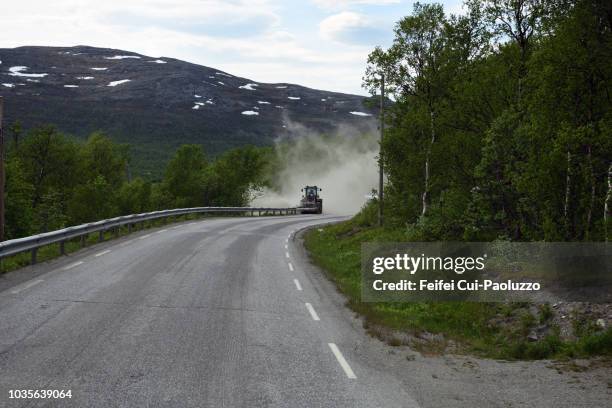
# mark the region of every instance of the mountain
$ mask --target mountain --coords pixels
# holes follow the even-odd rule
[[[365,97],[313,89],[289,83],[260,83],[215,69],[167,57],[155,58],[127,51],[86,46],[66,47],[27,47],[0,50],[0,94],[5,100],[5,127],[18,120],[25,129],[44,124],[54,124],[63,132],[82,138],[97,130],[103,131],[116,141],[130,144],[135,172],[156,177],[175,148],[186,143],[202,144],[209,155],[215,155],[229,148],[247,144],[267,145],[280,136],[289,135],[288,121],[299,123],[319,132],[328,132],[344,122],[364,131],[370,127],[375,112],[364,106]]]

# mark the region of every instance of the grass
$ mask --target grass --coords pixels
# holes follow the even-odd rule
[[[509,303],[439,302],[417,303],[383,303],[361,302],[361,242],[399,242],[408,240],[404,231],[360,225],[359,215],[356,219],[322,228],[309,230],[305,237],[305,244],[314,262],[320,266],[346,297],[348,306],[364,318],[364,326],[369,333],[386,341],[391,345],[409,345],[422,351],[441,352],[451,343],[455,352],[471,353],[487,357],[505,359],[533,359],[579,357],[597,355],[612,355],[612,333],[610,329],[596,331],[590,326],[576,342],[562,341],[557,330],[533,343],[527,337],[534,326],[547,322],[553,316],[549,305],[541,305],[534,314],[528,303]]]

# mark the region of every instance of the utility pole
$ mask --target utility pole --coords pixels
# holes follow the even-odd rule
[[[384,73],[381,76],[381,85],[380,108],[380,136],[379,159],[379,197],[378,220],[378,224],[381,228],[383,225],[383,208],[384,204],[383,185],[384,183],[382,149],[383,145],[384,129],[384,110],[385,88],[385,78]]]
[[[4,144],[3,121],[3,98],[4,97],[0,96],[0,242],[4,241],[5,219],[4,193],[5,189],[4,152]]]

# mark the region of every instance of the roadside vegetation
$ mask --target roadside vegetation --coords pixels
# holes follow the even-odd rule
[[[376,227],[376,202],[369,203],[352,221],[308,232],[305,242],[315,261],[321,265],[348,299],[349,306],[364,317],[367,330],[393,344],[408,344],[428,350],[452,348],[498,358],[537,358],[600,355],[612,355],[612,332],[609,326],[609,312],[599,325],[579,309],[564,317],[572,322],[572,336],[564,336],[555,322],[554,305],[451,303],[360,303],[360,244],[369,241],[607,241],[611,239],[612,179],[612,9],[610,3],[601,0],[557,1],[485,1],[467,1],[464,16],[447,16],[440,4],[415,4],[412,14],[400,20],[395,27],[395,40],[389,49],[376,48],[370,55],[364,85],[376,94],[381,74],[385,74],[387,90],[395,101],[386,108],[386,132],[380,153],[386,174],[384,227]],[[532,335],[535,328],[543,326],[547,329],[541,335]]]
[[[440,353],[444,352],[471,353],[492,358],[507,359],[530,359],[584,357],[599,355],[612,357],[612,329],[599,327],[584,316],[576,314],[567,316],[573,330],[571,338],[563,338],[553,321],[553,310],[550,305],[532,305],[525,303],[513,303],[509,304],[462,302],[398,303],[361,302],[361,242],[401,242],[415,240],[414,234],[404,229],[376,227],[376,202],[371,202],[352,220],[318,229],[312,229],[305,235],[305,244],[312,258],[325,272],[347,299],[347,306],[363,317],[365,330],[393,346],[407,345],[425,353]],[[546,326],[546,334],[537,338],[531,337],[534,328]]]
[[[18,125],[7,130],[6,179],[5,199],[6,207],[5,239],[14,239],[117,216],[174,208],[204,206],[248,206],[252,194],[268,182],[271,149],[247,146],[227,151],[214,159],[208,159],[200,145],[182,145],[167,164],[163,179],[154,181],[131,177],[129,146],[116,143],[102,133],[95,132],[84,142],[61,133],[51,125],[35,128],[23,135]],[[0,260],[0,273],[20,268],[30,263],[30,253],[24,253]],[[99,241],[98,234],[92,234],[83,242],[78,239],[66,242],[65,250],[68,254]],[[39,262],[60,256],[58,244],[41,248],[38,254]],[[127,228],[122,228],[113,233],[104,233],[104,240],[127,233]],[[159,226],[168,221],[146,222],[143,228]],[[177,220],[190,219],[195,216],[183,216]]]
[[[6,219],[5,238],[11,239],[59,229],[69,226],[118,216],[164,209],[198,206],[245,206],[251,201],[251,192],[264,183],[264,176],[270,150],[248,146],[228,151],[213,159],[208,159],[200,145],[182,145],[167,165],[162,180],[152,181],[131,177],[129,146],[115,143],[101,133],[94,133],[84,143],[58,132],[53,126],[43,126],[32,130],[22,137],[18,129],[9,129],[7,135],[9,140],[6,161]]]
[[[448,17],[439,4],[415,4],[413,13],[396,23],[394,44],[387,50],[377,48],[369,56],[365,85],[374,92],[378,89],[380,73],[385,73],[387,89],[396,101],[387,108],[387,128],[383,145],[382,157],[388,181],[385,190],[386,226],[409,229],[420,240],[453,240],[487,241],[496,239],[562,241],[602,241],[611,239],[612,176],[612,5],[604,0],[554,1],[516,1],[489,0],[466,2],[466,15]]]

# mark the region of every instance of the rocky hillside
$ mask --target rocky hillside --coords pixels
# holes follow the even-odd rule
[[[78,46],[67,48],[45,47],[22,47],[11,49],[0,49],[0,93],[5,99],[5,126],[17,120],[27,129],[40,124],[55,124],[61,131],[83,138],[93,131],[102,130],[118,141],[130,144],[136,172],[156,176],[176,146],[186,143],[201,143],[209,154],[216,154],[228,148],[247,144],[268,145],[277,137],[289,134],[288,124],[296,122],[320,132],[330,131],[339,124],[346,123],[364,131],[371,125],[374,113],[364,106],[364,97],[318,90],[288,83],[260,83],[211,68],[167,57],[154,58],[122,50]]]

